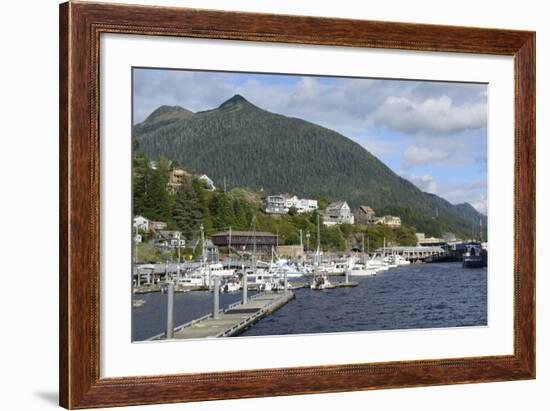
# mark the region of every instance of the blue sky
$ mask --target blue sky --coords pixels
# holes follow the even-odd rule
[[[377,79],[328,77],[292,75],[210,72],[179,70],[134,69],[134,123],[142,122],[159,105],[178,105],[195,112],[215,108],[236,94],[240,94],[252,103],[266,110],[307,120],[334,130],[357,142],[374,154],[398,174],[408,179],[424,191],[435,193],[453,203],[468,202],[485,214],[487,208],[487,84]]]

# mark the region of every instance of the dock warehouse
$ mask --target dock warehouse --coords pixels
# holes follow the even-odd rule
[[[256,249],[259,254],[270,254],[272,249],[277,247],[277,235],[267,232],[239,231],[226,231],[213,234],[211,237],[213,244],[219,247],[230,247],[238,252],[243,251],[252,252],[254,241],[256,245]]]

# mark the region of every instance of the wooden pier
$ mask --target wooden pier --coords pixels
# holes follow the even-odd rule
[[[272,313],[286,304],[296,296],[291,290],[284,292],[263,292],[248,298],[247,304],[243,304],[239,302],[231,305],[225,310],[219,312],[217,318],[210,314],[174,328],[173,339],[208,338],[228,337],[237,335],[242,332],[248,327],[262,318]],[[162,333],[149,339],[150,340],[160,340],[166,338],[166,334]]]

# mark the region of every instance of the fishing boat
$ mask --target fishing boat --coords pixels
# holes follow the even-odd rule
[[[336,288],[336,285],[331,284],[328,278],[327,274],[319,269],[320,263],[321,248],[320,245],[320,224],[319,215],[317,215],[317,248],[315,257],[314,270],[312,279],[310,285],[310,289],[315,290],[321,290],[333,288]]]
[[[337,286],[331,283],[326,275],[316,275],[318,276],[314,276],[312,280],[310,285],[310,289],[315,290],[320,290],[336,288]]]
[[[472,247],[464,254],[462,260],[462,268],[482,268],[487,267],[487,251],[480,248]]]

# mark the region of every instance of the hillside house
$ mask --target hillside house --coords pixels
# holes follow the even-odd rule
[[[192,175],[181,167],[173,167],[169,172],[167,185],[169,190],[173,193],[182,185],[186,178],[190,177]]]
[[[356,211],[354,214],[356,224],[361,224],[365,225],[368,224],[372,224],[375,220],[376,222],[376,216],[374,211],[370,206],[366,205],[361,205]]]
[[[354,216],[347,202],[343,201],[337,201],[339,202],[334,202],[328,205],[326,209],[321,214],[324,226],[331,226],[339,224],[354,224]]]
[[[155,232],[161,230],[165,230],[167,227],[167,223],[160,221],[149,221],[149,231],[151,231]]]
[[[148,233],[150,229],[150,220],[142,216],[139,215],[134,217],[133,222],[133,226],[134,230],[136,230]]]
[[[386,215],[377,219],[376,218],[375,224],[381,225],[385,225],[393,228],[397,228],[401,226],[401,221],[400,217],[388,215]]]
[[[185,247],[185,240],[180,231],[164,230],[157,231],[153,240],[155,247],[162,249],[172,249],[180,247]]]
[[[270,214],[285,214],[289,211],[285,207],[285,198],[281,195],[271,195],[273,196],[268,196],[264,199],[263,204],[263,209],[265,213]]]
[[[307,199],[299,199],[296,195],[292,196],[283,194],[282,196],[284,199],[284,207],[287,213],[293,206],[297,211],[297,213],[305,213],[314,211],[318,209],[318,204],[317,200]]]
[[[205,174],[202,175],[197,178],[202,181],[204,183],[205,189],[210,191],[214,191],[216,188],[213,181]]]

